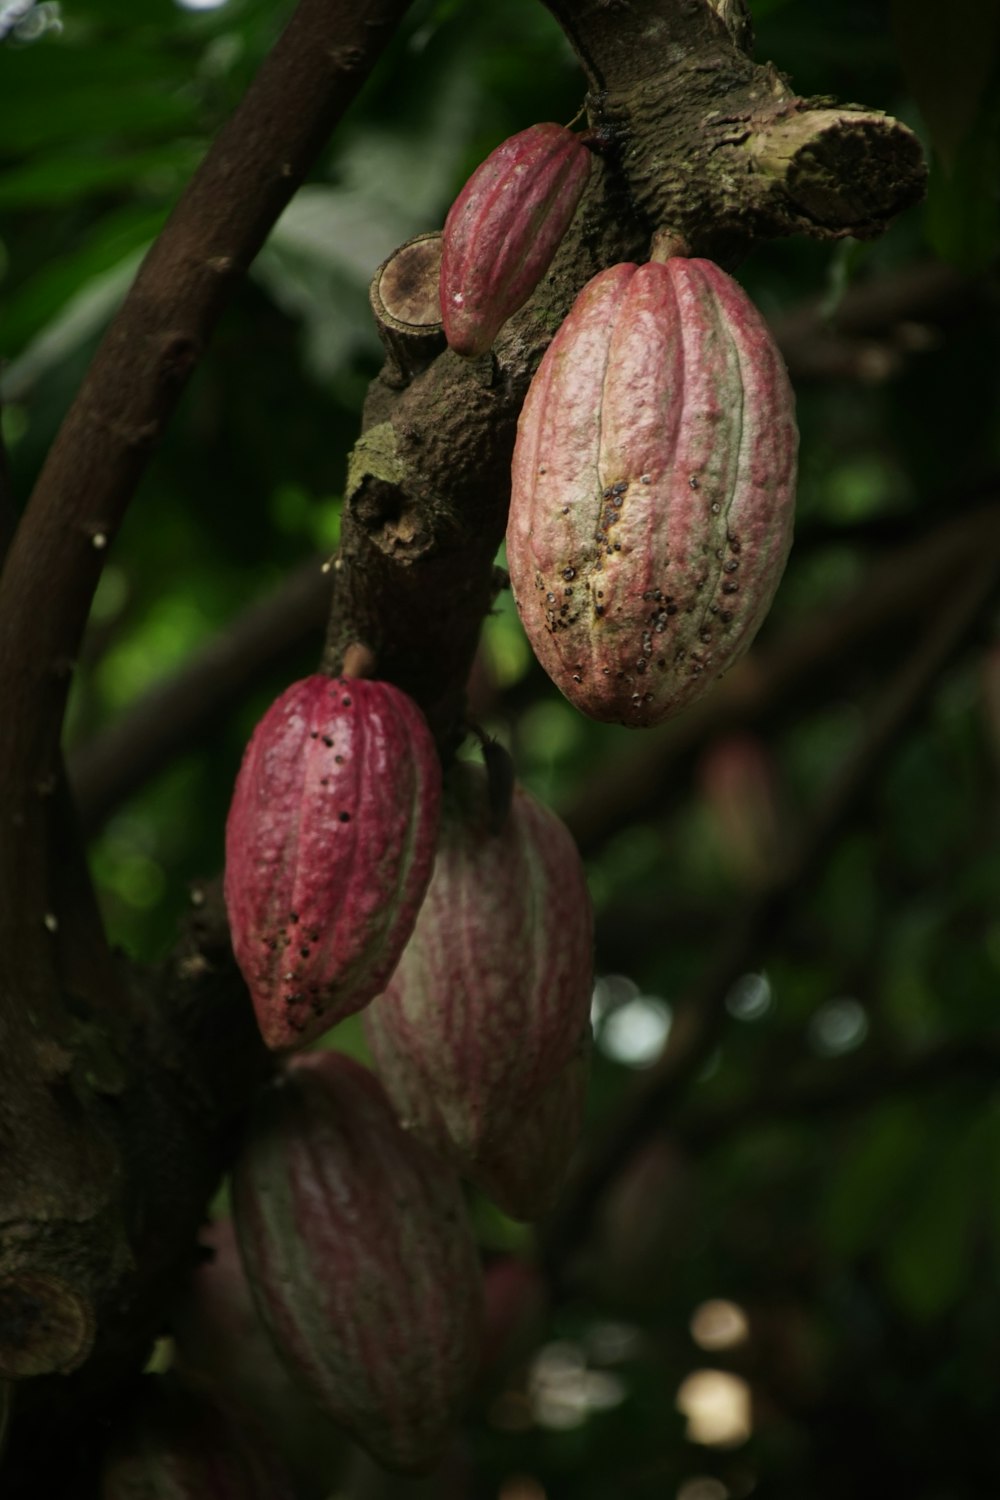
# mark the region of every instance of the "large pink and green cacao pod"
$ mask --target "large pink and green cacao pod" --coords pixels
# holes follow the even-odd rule
[[[238,1413],[180,1387],[172,1379],[156,1376],[142,1379],[136,1401],[124,1418],[102,1468],[100,1500],[295,1500],[292,1482],[279,1458],[252,1433]]]
[[[459,354],[472,357],[488,350],[501,326],[525,303],[545,273],[573,217],[588,178],[591,155],[579,136],[559,124],[545,123],[532,126],[500,144],[472,175],[450,209],[443,232],[440,290],[443,323],[448,344]]]
[[[513,461],[506,557],[519,613],[536,656],[562,692],[583,712],[596,719],[636,726],[655,725],[690,704],[747,649],[764,618],[783,572],[792,536],[797,443],[793,396],[780,354],[762,318],[741,288],[710,260],[674,258],[665,263],[617,264],[586,284],[541,361],[522,409]]]
[[[478,765],[455,765],[446,789],[440,839],[432,880],[411,938],[386,989],[364,1015],[366,1033],[380,1074],[402,1122],[436,1149],[452,1156],[464,1172],[509,1132],[572,1057],[588,1029],[592,987],[592,910],[582,864],[572,837],[561,820],[523,789],[515,786],[509,812],[497,832],[487,776]]]
[[[282,1080],[262,1097],[234,1173],[234,1214],[241,1255],[259,1313],[294,1380],[386,1467],[413,1473],[432,1468],[445,1451],[456,1412],[474,1376],[478,1352],[482,1292],[478,1253],[466,1218],[460,1182],[445,1162],[400,1128],[379,1082],[367,1069],[337,1052],[320,1052],[294,1059]]]
[[[249,988],[263,1038],[272,1049],[303,1046],[369,1002],[385,985],[410,934],[431,873],[439,823],[441,776],[435,745],[423,715],[410,698],[389,683],[314,675],[292,685],[277,699],[254,730],[237,779],[226,829],[225,897],[235,957]]]
[[[529,1223],[542,1218],[555,1208],[583,1130],[589,1072],[590,1045],[588,1036],[555,1078],[541,1091],[504,1135],[491,1143],[478,1158],[470,1175],[475,1182],[509,1217]]]

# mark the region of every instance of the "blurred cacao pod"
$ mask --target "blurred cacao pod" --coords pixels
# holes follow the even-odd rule
[[[542,666],[575,706],[593,718],[636,726],[657,724],[701,695],[747,648],[765,616],[783,571],[791,541],[797,442],[793,396],[780,355],[763,320],[739,286],[710,260],[673,258],[665,263],[617,265],[597,275],[585,287],[543,357],[521,412],[513,462],[507,557],[514,594],[527,635]]]
[[[559,124],[547,123],[532,126],[500,144],[474,172],[450,209],[444,228],[440,285],[442,317],[448,344],[464,357],[482,354],[490,347],[501,326],[525,303],[547,269],[573,217],[588,178],[591,155],[579,136]]]
[[[441,834],[431,883],[412,936],[384,993],[366,1011],[364,1023],[377,1068],[402,1122],[438,1150],[453,1156],[463,1171],[509,1134],[578,1049],[588,1027],[592,987],[592,910],[580,856],[564,823],[522,788],[515,787],[503,828],[496,830],[488,777],[482,767],[462,763],[450,772],[443,808]]]
[[[430,1469],[445,1452],[453,1418],[475,1370],[481,1315],[481,1276],[458,1180],[444,1162],[399,1127],[377,1078],[341,1053],[323,1052],[295,1058],[281,1082],[264,1094],[234,1172],[234,1212],[240,1252],[259,1312],[292,1376],[383,1465],[409,1473]]]
[[[554,1208],[583,1128],[589,1072],[590,1049],[589,1036],[559,1073],[525,1109],[507,1133],[484,1149],[469,1172],[473,1180],[510,1218],[528,1222],[542,1218]]]
[[[250,1435],[235,1415],[205,1398],[182,1389],[169,1377],[150,1376],[142,1379],[138,1395],[109,1451],[102,1470],[100,1500],[296,1500],[291,1481],[276,1456]]]
[[[299,1500],[324,1500],[333,1490],[350,1439],[310,1402],[304,1402],[257,1314],[239,1254],[232,1220],[224,1217],[203,1228],[198,1239],[211,1254],[193,1271],[172,1312],[170,1326],[174,1342],[173,1370],[187,1386],[208,1391],[238,1406],[282,1453],[294,1478]]]
[[[733,876],[748,883],[761,883],[772,873],[782,850],[782,821],[777,778],[773,760],[760,736],[747,732],[735,732],[718,737],[708,746],[698,763],[697,776],[711,816],[722,861]]]
[[[314,675],[292,685],[277,699],[254,730],[237,779],[226,829],[225,897],[236,959],[250,991],[262,1035],[272,1049],[302,1046],[366,1004],[386,983],[410,934],[431,873],[439,820],[440,767],[433,739],[419,708],[403,693],[388,683]]]

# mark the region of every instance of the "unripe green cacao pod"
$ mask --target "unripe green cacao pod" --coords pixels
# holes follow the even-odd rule
[[[403,1123],[438,1150],[451,1155],[466,1172],[513,1129],[575,1053],[588,1029],[592,987],[592,910],[582,864],[571,835],[559,818],[523,789],[515,786],[509,811],[497,832],[487,775],[478,765],[458,764],[449,775],[434,873],[413,933],[386,990],[364,1013],[365,1030],[380,1075]]]
[[[439,820],[441,773],[433,738],[417,705],[389,683],[313,675],[290,686],[264,715],[251,738],[237,779],[226,828],[225,897],[235,956],[248,986],[264,1040],[275,1050],[302,1046],[368,1003],[387,981],[410,934],[431,873]]]
[[[656,724],[693,702],[747,649],[767,612],[785,565],[792,533],[797,442],[793,396],[780,355],[762,318],[741,288],[710,260],[675,258],[663,263],[617,265],[597,275],[585,286],[542,359],[522,409],[513,462],[506,558],[519,613],[536,656],[562,692],[583,712],[596,719],[640,726]]]
[[[532,126],[499,145],[472,175],[451,208],[444,226],[440,285],[442,316],[447,342],[457,353],[470,357],[487,351],[501,326],[526,302],[548,267],[574,215],[589,175],[590,153],[579,137],[562,125],[547,123]]]
[[[413,1473],[432,1468],[446,1450],[453,1418],[475,1372],[481,1317],[481,1278],[476,1247],[466,1218],[460,1184],[446,1163],[400,1128],[378,1080],[368,1070],[337,1052],[318,1052],[295,1058],[282,1080],[262,1097],[234,1172],[234,1215],[240,1252],[259,1313],[292,1377],[386,1467]]]

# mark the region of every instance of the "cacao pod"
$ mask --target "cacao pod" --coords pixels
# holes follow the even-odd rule
[[[495,829],[488,777],[480,766],[459,763],[449,777],[433,876],[413,933],[385,991],[364,1013],[366,1034],[380,1074],[401,1121],[438,1150],[453,1156],[464,1171],[511,1129],[573,1055],[588,1024],[592,990],[592,911],[582,864],[571,835],[559,819],[522,788],[514,787],[510,810],[499,833]]]
[[[241,1261],[231,1218],[221,1218],[200,1230],[199,1244],[212,1253],[196,1267],[171,1312],[170,1327],[174,1345],[172,1367],[186,1386],[208,1391],[219,1399],[234,1402],[260,1432],[281,1449],[292,1474],[300,1500],[322,1500],[334,1490],[349,1441],[345,1433],[301,1394],[277,1353],[257,1313]]]
[[[226,829],[225,897],[235,956],[251,994],[262,1036],[271,1049],[302,1046],[369,1002],[386,983],[411,931],[431,873],[439,819],[441,775],[434,742],[420,709],[405,694],[385,682],[312,676],[293,684],[274,703],[254,730],[237,779]]]
[[[345,1055],[323,1051],[295,1058],[282,1081],[263,1096],[234,1173],[234,1206],[238,1243],[258,1311],[293,1378],[385,1466],[410,1473],[430,1468],[444,1453],[454,1413],[475,1372],[481,1314],[481,1281],[477,1251],[465,1215],[460,1183],[446,1164],[400,1128],[377,1078]]]
[[[583,1128],[589,1071],[589,1036],[579,1045],[574,1056],[530,1104],[505,1136],[494,1142],[478,1157],[470,1173],[473,1181],[511,1218],[529,1223],[545,1216],[555,1206]]]
[[[292,1482],[275,1455],[249,1434],[237,1415],[207,1399],[184,1390],[169,1378],[154,1376],[143,1378],[137,1399],[102,1465],[100,1500],[231,1500],[295,1500]]]
[[[475,171],[451,207],[444,226],[440,285],[442,315],[447,342],[459,354],[470,357],[487,351],[500,328],[527,300],[547,269],[574,215],[589,174],[590,153],[579,137],[562,125],[547,123],[530,127],[500,144]]]
[[[513,461],[507,556],[512,586],[525,631],[541,664],[574,706],[595,719],[641,726],[656,724],[690,704],[749,647],[779,583],[791,542],[797,438],[793,397],[781,357],[763,320],[739,285],[709,260],[673,258],[664,263],[620,264],[600,273],[585,286],[542,359],[522,409]]]

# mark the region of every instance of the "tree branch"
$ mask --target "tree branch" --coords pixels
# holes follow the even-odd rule
[[[678,1005],[668,1041],[658,1062],[639,1079],[616,1118],[606,1127],[574,1177],[548,1234],[545,1254],[554,1279],[563,1279],[576,1248],[582,1243],[605,1188],[649,1132],[664,1122],[716,1047],[724,1028],[726,995],[741,974],[758,967],[832,849],[846,821],[855,812],[897,740],[921,706],[934,682],[977,622],[994,586],[1000,564],[1000,549],[995,538],[970,567],[963,580],[948,592],[917,646],[885,690],[863,736],[771,885],[739,912],[718,945],[717,954],[692,992]]]
[[[105,337],[54,443],[7,554],[0,584],[0,701],[5,706],[0,765],[0,1374],[19,1378],[87,1366],[84,1384],[106,1382],[143,1354],[162,1306],[163,1281],[184,1253],[228,1147],[231,1120],[266,1071],[266,1059],[229,954],[224,922],[214,950],[177,979],[194,1021],[173,988],[164,1003],[107,952],[98,918],[79,886],[79,843],[68,836],[60,791],[60,725],[73,662],[104,553],[188,376],[234,285],[367,75],[408,0],[302,0],[292,20],[175,209]],[[210,1046],[205,1038],[218,1017],[230,1022]],[[36,1471],[32,1493],[50,1492]],[[31,1381],[31,1395],[42,1398],[45,1383]],[[195,984],[206,965],[214,984]]]

